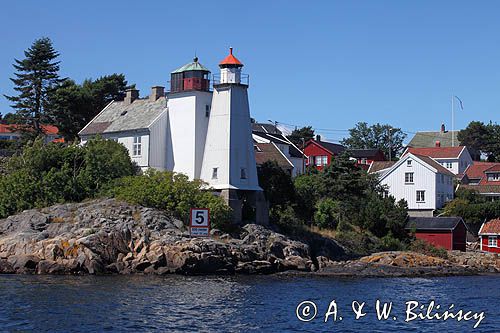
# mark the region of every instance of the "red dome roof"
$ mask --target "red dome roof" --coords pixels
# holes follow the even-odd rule
[[[230,47],[230,54],[219,63],[219,65],[230,65],[243,66],[243,65],[237,58],[233,56],[232,51],[232,47]]]

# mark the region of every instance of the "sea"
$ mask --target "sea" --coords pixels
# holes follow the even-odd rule
[[[347,278],[283,275],[253,276],[53,276],[0,275],[0,332],[234,332],[500,332],[500,275],[456,277],[412,278]],[[452,314],[445,319],[444,313]]]

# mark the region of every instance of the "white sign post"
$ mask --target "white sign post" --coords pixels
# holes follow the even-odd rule
[[[210,216],[208,208],[191,208],[190,213],[190,235],[193,237],[208,237],[210,233]]]

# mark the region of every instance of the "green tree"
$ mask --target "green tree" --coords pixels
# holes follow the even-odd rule
[[[128,86],[124,74],[113,74],[101,77],[95,80],[87,79],[80,85],[71,80],[66,80],[60,84],[51,96],[52,110],[50,117],[53,123],[57,125],[61,133],[67,141],[73,141],[77,136],[78,132],[108,104],[114,100],[119,100],[123,99],[126,89],[134,86]]]
[[[20,123],[20,121],[17,115],[13,113],[6,113],[1,119],[1,123],[4,124],[16,124]]]
[[[42,124],[48,121],[47,115],[50,111],[50,104],[49,97],[53,90],[61,81],[58,74],[59,68],[59,61],[55,61],[59,54],[53,47],[51,40],[47,38],[36,39],[29,49],[24,52],[25,59],[21,60],[15,59],[13,66],[17,72],[13,74],[16,76],[10,80],[15,84],[14,88],[19,94],[16,96],[4,96],[14,104],[10,105],[15,109],[20,122],[23,126],[19,129],[23,131],[24,135],[32,138],[44,134]]]
[[[480,160],[481,153],[485,153],[488,145],[490,133],[488,127],[483,123],[479,121],[471,121],[467,127],[459,132],[457,137],[460,143],[468,148],[474,160]]]
[[[480,160],[482,154],[486,155],[488,160],[493,162],[496,161],[500,161],[500,125],[495,123],[489,122],[488,124],[478,121],[471,121],[465,129],[461,130],[458,134],[458,139],[461,143],[463,145],[467,146],[474,160]]]
[[[365,122],[360,122],[355,125],[355,127],[348,130],[350,135],[348,138],[342,140],[341,143],[351,149],[381,149],[387,157],[397,157],[402,152],[404,147],[403,142],[407,135],[399,128],[396,128],[388,124],[380,124],[378,123],[370,126]]]
[[[295,190],[292,179],[290,174],[285,171],[278,165],[276,161],[266,161],[258,168],[258,178],[260,186],[263,188],[265,195],[271,206],[288,204],[295,201]]]
[[[291,142],[297,146],[297,147],[302,148],[303,144],[304,143],[314,138],[314,134],[315,134],[313,129],[312,126],[307,126],[299,129],[294,129],[291,134],[287,137]]]
[[[21,155],[12,157],[5,167],[5,174],[0,177],[0,219],[22,210],[66,202],[76,202],[96,196],[105,185],[116,178],[132,175],[135,169],[130,159],[128,152],[124,146],[113,141],[106,141],[102,139],[91,140],[85,146],[56,144],[57,143],[43,144],[42,138],[37,138],[34,142],[25,146]]]

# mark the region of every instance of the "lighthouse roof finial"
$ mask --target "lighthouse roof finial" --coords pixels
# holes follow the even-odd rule
[[[229,48],[230,54],[219,63],[219,66],[227,66],[238,67],[242,67],[243,65],[233,54],[233,48],[231,47]]]

